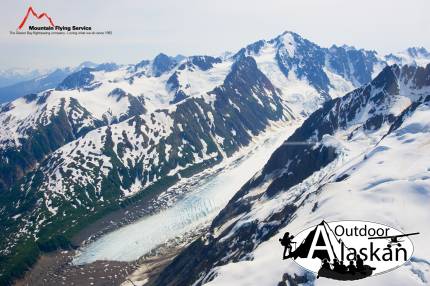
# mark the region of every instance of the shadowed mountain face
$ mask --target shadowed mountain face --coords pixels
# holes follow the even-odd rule
[[[241,147],[250,144],[253,137],[261,133],[273,121],[288,120],[292,116],[283,108],[282,101],[274,87],[265,75],[259,71],[253,58],[246,57],[232,64],[230,72],[222,84],[206,96],[213,98],[209,103],[202,98],[191,98],[178,104],[174,109],[160,109],[148,114],[142,105],[142,112],[131,116],[126,120],[90,131],[68,125],[77,120],[67,120],[67,114],[75,114],[74,108],[66,113],[65,102],[62,107],[65,118],[62,124],[70,127],[58,129],[69,133],[51,134],[54,129],[52,125],[47,126],[49,135],[74,141],[59,148],[43,160],[41,164],[16,187],[1,194],[3,204],[1,224],[8,225],[6,235],[2,237],[2,247],[7,255],[14,250],[12,243],[23,239],[15,231],[26,227],[30,233],[37,232],[41,235],[40,241],[50,241],[54,236],[40,231],[40,227],[56,225],[59,232],[66,231],[66,236],[71,227],[80,227],[76,217],[89,217],[94,214],[94,210],[101,211],[118,204],[133,190],[137,191],[145,186],[160,186],[170,184],[182,176],[188,176],[220,161],[225,156],[230,156]],[[127,98],[126,94],[116,88],[109,96],[121,101],[121,97]],[[19,223],[8,219],[19,214],[27,218]],[[44,217],[37,229],[26,221],[37,221]],[[106,121],[94,120],[92,124],[106,125]],[[75,102],[69,102],[77,108],[83,108]],[[47,136],[47,142],[56,143]],[[135,98],[128,94],[128,99],[131,104],[130,98]],[[90,114],[87,110],[80,115]],[[86,132],[79,136],[78,132]],[[46,203],[39,204],[46,199]]]
[[[330,89],[333,85],[329,78],[328,70],[340,75],[357,86],[364,84],[370,81],[374,73],[378,71],[377,65],[382,62],[377,56],[376,52],[371,51],[359,50],[348,47],[338,47],[334,46],[330,49],[322,48],[294,33],[287,32],[269,41],[259,41],[246,47],[238,52],[235,57],[239,57],[247,54],[254,55],[261,53],[268,45],[272,45],[275,49],[276,59],[282,72],[287,78],[291,70],[299,79],[307,79],[308,83],[321,93],[328,94]]]
[[[228,266],[244,260],[254,261],[254,251],[259,248],[262,242],[273,241],[274,248],[278,245],[276,234],[299,218],[316,216],[316,220],[330,218],[330,211],[335,211],[332,206],[325,214],[321,209],[325,199],[318,196],[326,196],[324,191],[330,185],[339,184],[351,177],[358,176],[362,170],[361,164],[370,164],[370,155],[385,150],[399,150],[398,157],[390,155],[391,160],[401,159],[403,146],[393,144],[393,137],[408,143],[415,142],[406,134],[419,138],[424,139],[429,129],[424,121],[421,125],[408,122],[430,113],[430,67],[402,66],[393,65],[384,69],[373,81],[340,98],[330,100],[308,118],[283,145],[276,150],[261,172],[257,174],[243,186],[228,204],[213,221],[207,235],[195,241],[180,254],[173,261],[157,278],[155,285],[201,285],[220,276],[224,283],[236,284],[235,278],[228,280],[217,269],[236,271]],[[360,154],[361,150],[365,150],[364,160],[354,157],[356,162],[345,171],[345,159],[352,154]],[[367,193],[362,205],[357,208],[361,209],[372,203],[372,196],[377,200],[378,194]],[[343,212],[342,203],[348,202],[347,198],[341,197],[335,205],[341,214],[346,215],[347,211]],[[280,255],[273,249],[273,260],[273,265],[281,263]],[[371,181],[372,176],[366,176],[358,181],[369,189],[366,180]],[[343,188],[354,188],[350,196],[361,188],[350,183]],[[286,273],[292,277],[307,277],[306,273]],[[293,282],[297,284],[311,282],[311,278]],[[405,200],[405,204],[411,210],[420,206],[409,204]],[[384,210],[398,209],[396,203]],[[238,273],[234,272],[231,277],[241,277]],[[378,169],[373,169],[372,174],[378,174]],[[252,272],[252,263],[246,268]],[[413,176],[419,176],[411,171]],[[350,206],[351,211],[355,208]]]
[[[67,75],[59,70],[46,77],[64,78],[55,89],[29,95],[0,107],[0,120],[4,125],[0,142],[0,153],[3,159],[0,163],[0,191],[9,188],[51,153],[63,145],[83,135],[87,132],[108,124],[121,122],[135,115],[144,114],[145,110],[162,109],[180,103],[184,100],[220,92],[219,88],[224,81],[242,80],[241,85],[253,86],[254,82],[246,82],[252,78],[233,78],[232,68],[245,58],[250,57],[257,61],[256,67],[267,77],[267,83],[263,86],[272,85],[284,102],[284,109],[295,111],[296,116],[306,114],[318,107],[334,93],[338,94],[369,78],[382,62],[375,57],[374,53],[350,48],[323,49],[293,33],[285,33],[272,40],[257,42],[243,49],[231,58],[224,59],[205,56],[196,56],[187,58],[175,57],[160,54],[151,61],[143,61],[134,66],[120,67],[114,64],[104,64],[93,67],[85,67],[74,73]],[[302,88],[289,91],[288,86],[293,82],[297,82],[306,89],[307,98],[302,98]],[[332,79],[334,73],[343,80]],[[119,92],[125,95],[115,97]],[[276,83],[272,82],[276,76]]]
[[[248,46],[232,56],[221,58],[207,56],[175,57],[160,54],[152,60],[144,60],[135,65],[121,66],[106,63],[95,67],[84,67],[66,76],[57,84],[39,92],[32,93],[0,106],[0,223],[6,227],[0,238],[1,253],[5,258],[0,263],[6,266],[4,278],[20,272],[30,256],[32,260],[39,250],[49,250],[66,245],[71,236],[98,216],[116,208],[131,196],[137,200],[147,191],[164,189],[184,177],[192,175],[220,162],[246,146],[253,144],[253,139],[272,125],[305,118],[322,106],[291,138],[292,142],[311,142],[306,145],[295,145],[285,151],[278,151],[277,156],[268,163],[263,172],[271,173],[287,162],[295,175],[284,173],[271,183],[267,196],[275,196],[286,186],[293,186],[319,169],[331,163],[336,157],[335,149],[329,146],[313,144],[345,123],[325,120],[342,100],[332,99],[366,82],[385,65],[385,60],[379,58],[374,52],[345,47],[322,48],[294,33],[287,32],[269,41],[259,41]],[[409,68],[401,72],[414,74],[412,81],[417,86],[427,86],[426,70]],[[375,97],[363,87],[355,92],[364,94],[358,98],[372,98],[354,104],[351,109],[359,110],[361,105],[373,100],[375,104],[385,100],[383,95]],[[389,114],[375,112],[366,129],[397,119]],[[217,220],[230,216],[230,212],[241,214],[250,209],[252,204],[239,202],[236,207],[227,207]],[[235,196],[240,197],[265,178],[255,178]],[[20,253],[20,263],[8,263],[15,258],[18,248],[26,253]],[[395,87],[383,86],[387,93],[395,92]],[[289,160],[304,153],[309,155],[299,160]]]

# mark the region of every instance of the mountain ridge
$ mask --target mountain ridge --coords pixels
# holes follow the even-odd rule
[[[416,196],[421,196],[423,189],[414,190],[414,184],[427,185],[424,165],[428,154],[423,150],[429,122],[422,120],[429,111],[430,89],[430,67],[404,66],[393,65],[385,68],[373,81],[339,98],[332,99],[308,118],[285,143],[274,152],[264,168],[245,184],[213,221],[207,235],[195,241],[169,264],[154,281],[154,285],[224,285],[240,283],[240,277],[248,277],[246,281],[255,281],[257,274],[259,278],[258,283],[273,284],[287,280],[296,285],[314,284],[315,278],[312,274],[288,264],[281,264],[280,247],[277,237],[286,231],[299,231],[308,225],[320,223],[321,219],[369,219],[373,212],[363,211],[356,201],[347,200],[352,196],[371,210],[377,211],[379,206],[374,204],[373,197],[383,205],[388,215],[381,213],[376,216],[382,221],[390,221],[401,206],[394,203],[398,200],[406,200],[408,204],[402,203],[402,207],[410,211],[424,211],[425,204],[412,204]],[[408,144],[421,145],[420,151],[413,155],[419,167],[406,170],[408,178],[421,178],[415,183],[412,179],[408,181],[411,199],[387,185],[382,187],[383,182],[404,182],[402,178],[396,180],[396,167],[384,164],[384,159],[399,163],[399,158],[412,156]],[[413,265],[402,270],[401,282],[412,281],[414,270],[427,271],[428,267],[417,259]],[[262,273],[258,271],[259,259],[275,270],[276,276],[272,272]],[[402,218],[402,227],[410,226],[414,219]],[[364,167],[371,163],[373,168],[387,168],[374,172]],[[240,264],[247,265],[248,273],[241,272]],[[425,238],[421,238],[418,245],[425,246]],[[426,254],[424,246],[419,253],[419,257]],[[375,175],[383,173],[373,180],[371,174]],[[384,188],[383,195],[376,191]],[[378,285],[369,280],[368,285]],[[420,220],[420,226],[427,220]],[[394,156],[397,149],[402,151]],[[384,152],[392,152],[383,157]]]
[[[136,65],[122,66],[108,64],[93,68],[85,68],[69,75],[54,88],[24,97],[1,106],[0,117],[0,175],[2,224],[8,226],[0,238],[3,256],[13,259],[13,251],[24,244],[30,254],[22,255],[23,259],[33,259],[38,250],[51,250],[61,247],[68,247],[73,233],[98,215],[120,205],[130,197],[138,196],[158,183],[161,188],[216,163],[252,142],[252,138],[262,132],[274,122],[289,121],[306,118],[325,103],[353,89],[357,84],[371,77],[386,63],[370,52],[339,48],[331,51],[302,38],[296,34],[288,32],[268,41],[259,41],[226,58],[217,58],[208,56],[176,58],[161,54],[152,61],[142,61]],[[334,156],[334,148],[322,147],[319,154],[311,160],[325,164]],[[22,271],[22,262],[18,270],[10,266],[10,273]]]

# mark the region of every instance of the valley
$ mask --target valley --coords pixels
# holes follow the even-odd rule
[[[293,188],[342,159],[344,154],[359,156],[386,135],[388,126],[395,130],[416,106],[425,102],[428,68],[417,69],[416,64],[430,63],[430,56],[425,50],[412,48],[403,53],[387,55],[347,46],[324,48],[288,30],[272,39],[256,41],[233,54],[222,56],[170,56],[160,53],[154,59],[128,65],[106,63],[63,73],[44,89],[0,105],[0,223],[5,229],[0,235],[0,283],[8,285],[38,261],[45,265],[37,264],[26,276],[50,267],[49,272],[96,268],[102,272],[105,261],[115,261],[119,266],[107,271],[113,275],[123,267],[121,280],[134,271],[130,277],[142,283],[146,274],[139,265],[148,265],[147,255],[153,258],[157,274],[163,268],[164,280],[153,280],[156,286],[214,279],[214,265],[221,259],[223,263],[248,258],[253,248],[276,233],[300,205],[289,203],[280,212],[281,220],[269,217],[262,230],[256,221],[246,221],[247,213],[258,207],[258,200],[267,200],[273,208],[271,199],[286,190]],[[173,266],[164,267],[170,261],[187,264],[188,247],[204,252],[211,250],[210,263],[193,262],[195,267],[183,281],[170,281]],[[243,244],[238,246],[227,237],[218,246],[216,238],[229,232],[237,219],[238,238]],[[232,254],[225,260],[221,251],[231,241]],[[343,144],[354,151],[342,153]],[[252,235],[256,237],[251,243],[244,238]],[[53,261],[62,261],[59,269]]]

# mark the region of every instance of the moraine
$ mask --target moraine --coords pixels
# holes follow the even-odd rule
[[[191,189],[187,190],[187,194],[171,207],[153,215],[144,218],[132,224],[120,228],[99,238],[95,241],[81,248],[74,260],[74,264],[85,264],[100,260],[131,261],[135,260],[168,241],[180,236],[203,229],[228,202],[235,193],[251,176],[262,168],[270,155],[295,130],[299,123],[297,122],[284,128],[269,131],[259,137],[256,143],[232,158],[222,166],[216,168],[223,168],[222,172],[218,172],[195,185]]]

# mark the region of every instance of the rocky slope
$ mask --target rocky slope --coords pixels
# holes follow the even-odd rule
[[[152,60],[144,60],[135,65],[121,66],[105,64],[92,68],[84,68],[66,77],[56,88],[26,96],[0,106],[0,224],[6,227],[0,237],[3,277],[15,276],[32,263],[38,252],[67,246],[71,235],[94,219],[115,208],[130,197],[137,200],[148,192],[169,186],[184,176],[188,176],[220,161],[252,142],[252,138],[262,132],[275,121],[290,121],[300,117],[306,117],[332,98],[335,98],[370,80],[387,62],[374,52],[345,47],[322,48],[294,33],[287,32],[269,41],[259,41],[228,57],[195,56],[191,57],[171,57],[161,54]],[[333,152],[328,149],[315,155],[317,161],[324,165]],[[302,177],[314,171],[304,168]]]
[[[297,232],[324,220],[358,219],[382,222],[405,230],[418,229],[424,232],[416,241],[416,249],[412,260],[396,272],[365,280],[363,285],[378,285],[395,281],[396,285],[418,285],[427,282],[429,269],[427,241],[429,237],[425,230],[429,216],[427,208],[430,187],[428,161],[430,155],[428,145],[430,102],[430,67],[402,66],[393,65],[384,69],[373,81],[340,98],[330,100],[308,118],[304,123],[272,156],[264,168],[245,184],[213,222],[207,235],[193,243],[174,260],[159,276],[154,285],[278,285],[307,285],[335,283],[331,280],[316,279],[314,275],[305,271],[291,262],[281,262],[282,251],[278,239],[284,231]]]

